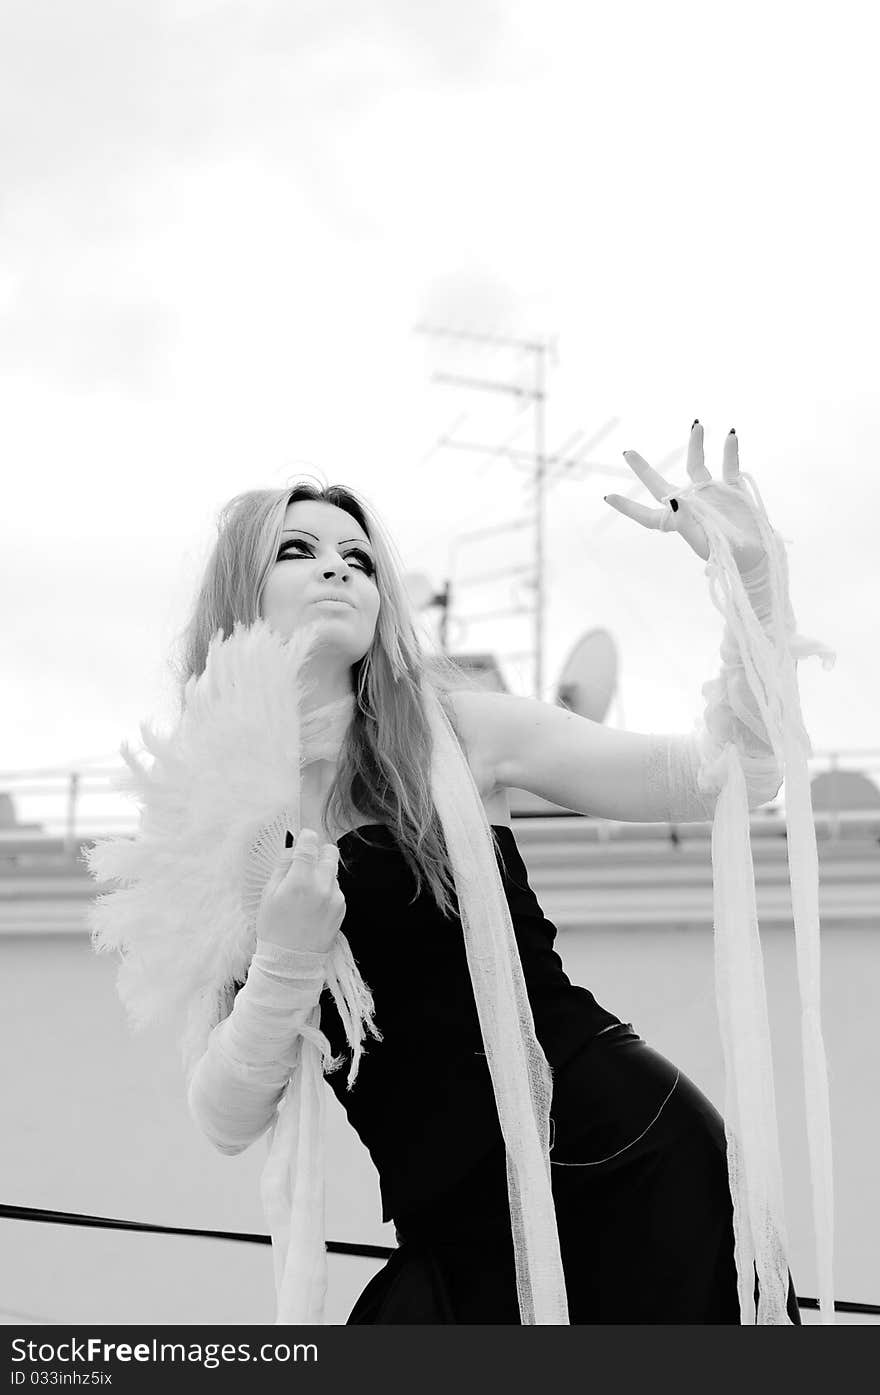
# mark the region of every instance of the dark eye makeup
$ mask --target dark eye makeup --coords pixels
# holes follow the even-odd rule
[[[371,557],[363,549],[352,549],[345,554],[346,559],[351,558],[358,558],[366,575],[371,576],[375,575],[375,567]],[[312,546],[303,539],[296,538],[286,540],[278,551],[278,560],[283,560],[288,548],[295,547],[306,549],[308,556],[312,554]]]

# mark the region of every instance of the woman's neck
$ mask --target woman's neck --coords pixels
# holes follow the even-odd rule
[[[320,761],[336,763],[343,742],[354,713],[355,701],[353,693],[324,704],[310,706],[301,710],[301,736],[302,758],[306,765]]]

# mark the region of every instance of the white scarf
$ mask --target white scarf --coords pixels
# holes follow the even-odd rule
[[[230,1009],[233,983],[244,978],[252,955],[258,897],[283,845],[284,831],[300,829],[300,769],[309,760],[336,756],[352,716],[353,698],[303,713],[300,669],[310,641],[302,634],[284,643],[262,621],[211,644],[204,675],[189,680],[181,723],[167,740],[141,727],[145,745],[156,759],[148,772],[122,747],[144,809],[138,838],[101,840],[85,855],[94,877],[120,885],[95,901],[90,916],[96,948],[122,951],[118,990],[136,1026],[185,1010],[184,1056],[192,1068],[212,1028]],[[568,1324],[566,1294],[552,1194],[549,1154],[550,1069],[537,1039],[509,911],[486,814],[462,749],[432,687],[421,685],[432,738],[431,789],[451,860],[472,984],[505,1147],[521,1323]],[[742,1323],[754,1322],[753,1263],[760,1279],[760,1323],[786,1323],[787,1261],[769,1038],[748,834],[749,818],[744,779],[735,746],[728,745],[712,770],[700,771],[706,788],[719,788],[712,842],[715,894],[716,987],[726,1075],[726,1126]],[[746,672],[785,767],[791,868],[802,1010],[804,1058],[822,1320],[832,1323],[830,1127],[818,1001],[818,928],[815,836],[805,770],[805,737],[794,679],[794,658],[784,622],[789,610],[783,545],[766,529],[778,609],[772,646],[751,611],[721,526],[706,507],[699,514],[711,543],[708,572],[724,593],[712,597],[737,631]],[[329,1051],[316,1005],[303,1036],[301,1060],[279,1104],[262,1181],[262,1198],[272,1239],[279,1324],[321,1323],[327,1282],[324,1236],[324,1069]],[[352,1048],[352,1083],[373,1005],[341,934],[329,959],[327,978]]]
[[[550,1180],[549,1124],[552,1089],[550,1068],[537,1039],[508,904],[495,857],[490,827],[472,774],[441,704],[427,684],[422,686],[433,741],[431,789],[452,864],[469,968],[505,1146],[521,1320],[525,1324],[566,1324],[568,1320],[565,1288]],[[274,1245],[279,1323],[320,1322],[326,1283],[326,1264],[323,1243],[323,1129],[325,1096],[319,1048],[310,1040],[303,1043],[301,1069],[292,1075],[270,1142],[270,1152],[262,1180],[262,1195]],[[308,713],[302,728],[302,762],[329,755],[332,744],[341,742],[352,711],[353,698]],[[318,1027],[320,1006],[314,1009],[309,1025]]]
[[[725,1069],[725,1121],[741,1323],[787,1324],[788,1259],[769,1023],[757,916],[746,784],[737,747],[729,742],[718,752],[707,739],[698,781],[705,791],[718,790],[712,832],[716,998]],[[785,782],[787,845],[795,929],[806,1113],[820,1311],[822,1324],[833,1324],[833,1186],[829,1090],[820,1011],[820,950],[818,904],[818,860],[807,763],[812,748],[801,714],[795,667],[797,659],[817,655],[828,669],[836,656],[824,643],[796,634],[784,542],[770,525],[756,482],[740,471],[738,493],[754,514],[769,563],[772,596],[769,638],[750,603],[727,539],[736,531],[704,494],[711,482],[692,484],[674,494],[684,498],[709,539],[708,575],[713,603],[725,618]],[[753,1285],[753,1263],[758,1276],[760,1296],[756,1315]]]

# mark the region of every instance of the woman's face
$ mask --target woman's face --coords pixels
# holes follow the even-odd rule
[[[260,614],[274,630],[287,639],[304,623],[319,623],[323,632],[323,648],[333,649],[350,666],[365,656],[373,640],[381,600],[374,575],[374,553],[365,533],[352,515],[325,501],[301,500],[287,506],[277,557],[264,586],[260,603]]]

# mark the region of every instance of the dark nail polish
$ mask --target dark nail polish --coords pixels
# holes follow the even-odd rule
[[[677,512],[679,508],[678,501],[673,498],[670,501],[671,508],[673,512]]]
[[[285,834],[285,848],[290,848],[294,846],[294,839],[292,833],[288,829]]]

